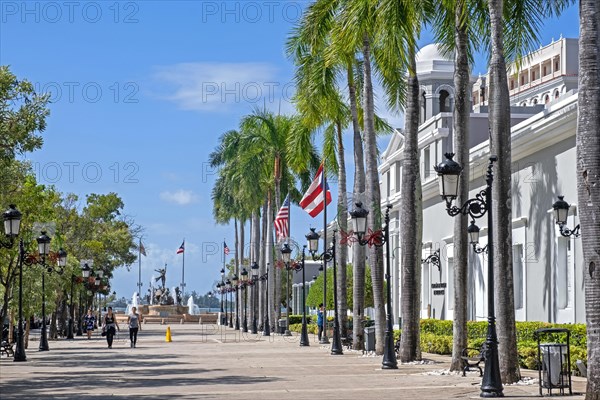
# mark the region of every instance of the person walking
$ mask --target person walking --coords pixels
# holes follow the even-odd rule
[[[128,321],[130,340],[130,347],[135,348],[136,346],[138,330],[141,330],[141,326],[140,321],[141,320],[140,315],[136,312],[137,308],[132,306],[131,312],[128,316]]]
[[[317,312],[317,316],[318,336],[318,340],[321,341],[322,334],[323,330],[323,324],[324,320],[323,311],[323,303],[319,304],[319,309]]]
[[[84,317],[84,327],[86,331],[88,339],[89,340],[90,340],[96,323],[96,318],[91,309],[88,309],[87,313]]]
[[[113,312],[112,307],[108,307],[107,313],[104,318],[104,322],[103,326],[106,332],[106,335],[108,347],[110,350],[112,347],[113,340],[115,333],[116,335],[116,330],[120,330],[119,326],[116,320],[116,317]]]

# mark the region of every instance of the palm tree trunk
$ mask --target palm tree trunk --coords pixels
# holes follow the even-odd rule
[[[252,262],[257,262],[259,266],[259,275],[261,274],[260,265],[261,265],[260,250],[260,214],[259,210],[255,210],[252,214],[251,227],[251,237],[250,241],[251,259]],[[253,309],[257,314],[257,320],[259,324],[262,319],[262,315],[263,315],[261,306],[260,295],[262,286],[261,282],[253,287],[253,290],[257,290],[258,295],[253,295],[253,302],[257,303],[253,305]]]
[[[494,181],[492,190],[493,194],[494,232],[493,242],[495,258],[494,262],[495,300],[497,311],[500,370],[503,383],[513,383],[520,380],[519,362],[517,348],[514,306],[514,294],[512,260],[512,225],[511,186],[511,139],[509,94],[503,44],[503,23],[502,16],[503,0],[489,0],[488,6],[490,16],[491,42],[489,113],[491,144],[491,154],[496,154],[500,156],[496,164]]]
[[[275,294],[276,290],[276,286],[275,284],[278,270],[275,266],[273,257],[274,253],[273,246],[274,242],[273,233],[273,204],[270,193],[267,208],[267,215],[266,234],[265,239],[266,243],[265,252],[266,261],[269,266],[268,284],[269,296],[268,304],[269,308],[269,320],[272,327],[276,326],[278,317],[277,309],[280,309],[279,303],[276,303],[276,298]]]
[[[364,76],[364,119],[366,159],[366,182],[367,206],[370,211],[368,218],[368,226],[374,231],[381,229],[381,215],[379,177],[377,166],[377,146],[374,123],[374,100],[371,71],[370,38],[365,34],[363,40]],[[374,303],[375,315],[376,354],[383,354],[385,323],[385,317],[383,285],[383,247],[372,246],[369,250]]]
[[[338,157],[338,208],[337,219],[340,231],[347,232],[348,211],[346,179],[344,147],[341,124],[338,122],[336,127],[337,129]],[[341,328],[341,337],[347,337],[347,288],[346,284],[347,278],[346,270],[348,246],[346,244],[338,246],[337,259],[338,264],[337,273],[337,292],[338,306]]]
[[[363,339],[362,322],[364,317],[365,269],[365,248],[356,244],[352,249],[353,253],[353,347],[357,351],[363,349]],[[355,201],[360,196],[365,192],[365,176],[363,146],[358,117],[356,89],[353,69],[351,65],[347,68],[347,74],[350,104],[352,117],[353,133],[354,161],[355,167],[354,174],[353,197]]]
[[[409,50],[410,66],[408,76],[405,131],[406,135],[404,146],[404,160],[402,170],[402,195],[400,209],[401,222],[400,226],[413,227],[417,229],[406,229],[400,237],[401,259],[401,274],[402,296],[401,300],[402,318],[402,330],[400,352],[400,358],[402,362],[410,362],[420,358],[420,317],[421,233],[419,227],[422,223],[422,209],[420,189],[419,154],[418,141],[419,107],[419,84],[416,72],[415,50],[412,46]]]
[[[240,218],[239,231],[239,247],[238,245],[239,251],[238,261],[240,264],[240,268],[247,267],[247,262],[244,261],[245,236],[245,218]],[[239,306],[240,314],[243,318],[244,313],[243,306],[244,308],[243,294],[243,290],[241,290],[239,298]],[[238,275],[240,278],[241,280],[241,275]],[[246,304],[247,307],[247,301]]]
[[[274,203],[271,208],[271,222],[268,226],[269,229],[270,243],[274,245],[272,252],[272,257],[281,260],[281,254],[277,245],[274,239],[274,213],[279,210],[281,203],[281,184],[280,167],[281,164],[279,158],[276,162],[279,167],[276,169],[275,184],[275,196]],[[275,307],[275,314],[278,321],[281,317],[282,292],[281,288],[282,282],[282,269],[274,268],[274,283],[273,287],[274,289],[273,304]],[[275,265],[272,261],[271,265]]]
[[[600,172],[600,138],[597,134],[600,130],[600,32],[600,4],[595,0],[580,0],[579,74],[578,119],[576,143],[577,151],[577,177],[579,213],[583,254],[585,299],[587,331],[588,368],[586,400],[600,400],[600,309],[598,305],[600,301],[600,239],[600,226],[598,222],[600,214],[600,186],[596,183]]]
[[[464,18],[465,1],[457,1],[455,12],[455,65],[454,76],[455,98],[453,114],[454,148],[456,155],[456,160],[463,168],[460,179],[460,185],[456,204],[463,204],[469,197],[469,131],[470,109],[470,71],[468,59],[468,34],[466,22]],[[468,269],[468,243],[467,234],[468,220],[467,216],[460,214],[454,218],[454,282],[448,282],[454,285],[454,302],[453,341],[451,371],[461,371],[463,366],[461,355],[463,349],[467,347],[467,311],[468,289],[467,285]]]
[[[261,275],[266,273],[270,269],[268,264],[267,257],[267,228],[268,202],[268,198],[266,198],[262,208],[261,230],[260,255],[260,261]],[[260,321],[262,324],[268,314],[270,318],[270,313],[267,307],[267,299],[269,294],[267,292],[267,282],[261,282],[260,298],[262,317]]]

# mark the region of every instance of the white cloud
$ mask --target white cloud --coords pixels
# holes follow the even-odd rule
[[[160,199],[167,202],[176,204],[181,205],[188,205],[194,203],[198,201],[198,195],[189,190],[180,189],[174,192],[164,191],[160,193]]]
[[[265,102],[270,103],[277,102],[281,99],[288,101],[294,93],[293,82],[283,81],[276,76],[276,68],[270,64],[262,63],[230,63],[201,62],[197,63],[183,63],[158,67],[154,78],[164,85],[161,97],[175,103],[182,109],[211,112],[224,111],[235,105],[251,105],[262,106]]]

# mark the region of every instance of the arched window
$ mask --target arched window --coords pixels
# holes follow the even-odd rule
[[[441,90],[439,93],[439,108],[440,112],[449,112],[450,110],[450,100],[449,93],[445,90]]]
[[[537,105],[538,103],[538,99],[536,98],[535,97],[532,101],[533,106],[534,105]]]
[[[557,99],[560,95],[559,91],[557,89],[554,93],[554,98]]]
[[[550,98],[549,95],[545,95],[544,99],[544,103],[546,103],[546,104],[550,102]]]

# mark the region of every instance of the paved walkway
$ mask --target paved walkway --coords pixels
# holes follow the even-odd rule
[[[50,341],[50,352],[37,352],[37,342],[31,342],[27,354],[28,362],[16,363],[9,358],[0,358],[0,399],[83,399],[90,398],[137,399],[284,399],[421,399],[478,398],[480,379],[477,373],[471,373],[464,377],[441,373],[449,368],[449,357],[425,354],[426,361],[420,364],[400,365],[398,370],[381,370],[381,357],[363,356],[360,352],[346,351],[342,356],[330,356],[327,348],[318,344],[312,334],[310,347],[299,347],[299,338],[276,335],[264,337],[240,333],[231,329],[207,325],[171,325],[172,343],[165,342],[166,326],[144,324],[137,347],[132,349],[122,333],[109,350],[103,338]],[[532,399],[538,395],[538,387],[536,384],[505,386],[505,395],[514,399]],[[585,380],[575,377],[574,391],[581,393],[585,388]],[[537,376],[537,372],[529,371],[525,375]],[[583,400],[583,396],[579,395],[569,399]]]

